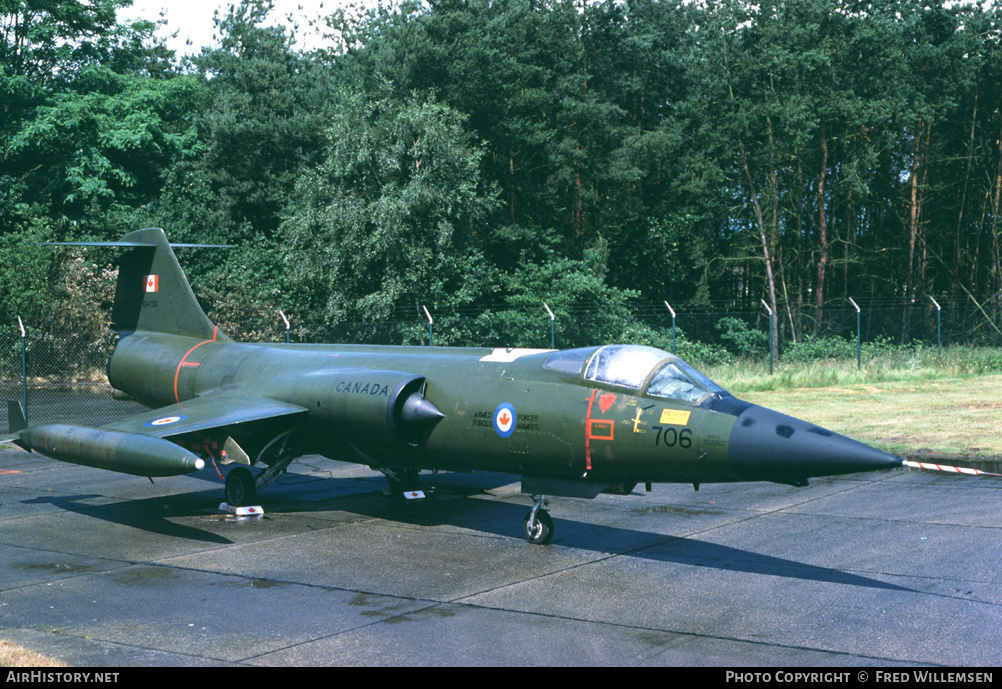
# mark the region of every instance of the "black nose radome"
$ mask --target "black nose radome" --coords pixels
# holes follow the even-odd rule
[[[733,469],[743,480],[764,480],[798,484],[811,477],[843,474],[900,467],[902,460],[889,454],[844,436],[787,415],[759,406],[751,405],[740,413],[729,437],[728,454]]]

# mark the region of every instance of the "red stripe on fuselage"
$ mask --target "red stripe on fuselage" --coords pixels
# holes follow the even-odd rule
[[[212,340],[206,340],[199,343],[194,346],[184,355],[179,363],[175,373],[174,382],[174,389],[175,399],[177,403],[180,403],[178,392],[178,378],[181,368],[185,366],[185,361],[192,352],[199,347],[207,343],[215,341],[215,332]]]
[[[585,424],[585,445],[586,471],[591,471],[592,467],[591,456],[590,441],[591,435],[590,431],[591,423],[591,415],[594,402],[597,393],[597,389],[593,389],[592,393],[588,401],[588,405]]]

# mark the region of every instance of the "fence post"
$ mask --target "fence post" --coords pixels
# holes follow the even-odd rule
[[[546,303],[544,301],[544,306],[548,314],[551,321],[551,349],[555,349],[555,326],[554,328],[555,317],[553,313]]]
[[[861,309],[850,296],[849,300],[856,310],[857,316],[857,367],[859,371],[861,368],[861,322],[860,315]]]
[[[290,341],[290,322],[281,309],[278,309],[278,312],[284,321],[286,334],[286,343],[288,344]]]
[[[433,346],[433,320],[426,306],[422,305],[422,307],[425,313],[429,323],[429,346]]]
[[[769,348],[770,370],[770,375],[774,374],[773,373],[774,360],[773,355],[773,319],[774,315],[772,310],[766,302],[761,298],[761,302],[768,312],[769,314]]]
[[[676,314],[675,312],[666,300],[664,302],[666,306],[670,312],[672,317],[672,354],[675,355],[676,353]]]
[[[928,296],[937,309],[937,356],[941,358],[941,308],[937,301],[930,295]]]
[[[17,315],[21,335],[22,353],[22,383],[23,411],[26,423],[28,416],[28,403],[27,396],[26,373],[26,332],[21,318]]]

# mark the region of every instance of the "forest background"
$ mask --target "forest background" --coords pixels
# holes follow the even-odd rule
[[[280,308],[303,334],[310,324],[360,323],[342,339],[376,339],[364,324],[402,323],[385,341],[416,343],[428,337],[424,306],[435,316],[434,344],[549,346],[551,308],[560,347],[616,341],[672,346],[665,299],[679,312],[714,314],[683,326],[678,338],[692,358],[708,360],[765,348],[770,327],[775,354],[855,335],[853,299],[870,317],[864,339],[898,346],[935,338],[933,300],[940,304],[953,342],[998,344],[1002,339],[999,203],[1002,184],[1002,52],[999,12],[993,6],[925,0],[737,2],[530,0],[447,0],[337,9],[324,20],[330,48],[299,52],[293,32],[264,22],[271,8],[264,0],[244,0],[216,17],[218,45],[187,57],[175,56],[156,36],[153,22],[122,23],[116,15],[130,0],[0,0],[0,323],[14,333],[18,317],[35,330],[76,332],[89,341],[105,338],[114,286],[115,250],[56,250],[37,241],[114,240],[139,227],[162,226],[172,242],[232,244],[233,250],[179,249],[189,280],[211,318],[235,338],[274,339]]]

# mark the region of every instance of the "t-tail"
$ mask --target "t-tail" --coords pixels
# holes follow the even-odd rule
[[[169,243],[161,228],[147,228],[134,231],[117,241],[50,242],[45,245],[60,246],[91,246],[116,247],[129,249],[120,259],[111,327],[121,338],[136,332],[166,333],[201,339],[227,339],[208,318],[200,307],[171,247],[232,248],[227,245],[216,245]]]
[[[148,228],[132,232],[114,245],[130,248],[121,258],[112,317],[111,327],[123,337],[138,331],[181,335],[201,339],[219,339],[222,335],[208,318],[198,303],[190,286],[162,229]],[[172,246],[206,246],[176,244]]]
[[[172,249],[176,247],[211,248],[232,248],[228,245],[169,243],[161,228],[147,228],[131,232],[120,240],[108,241],[46,242],[50,246],[92,246],[129,248],[119,261],[119,273],[113,307],[111,328],[124,337],[135,332],[165,333],[203,339],[227,339],[208,318],[198,303]]]

